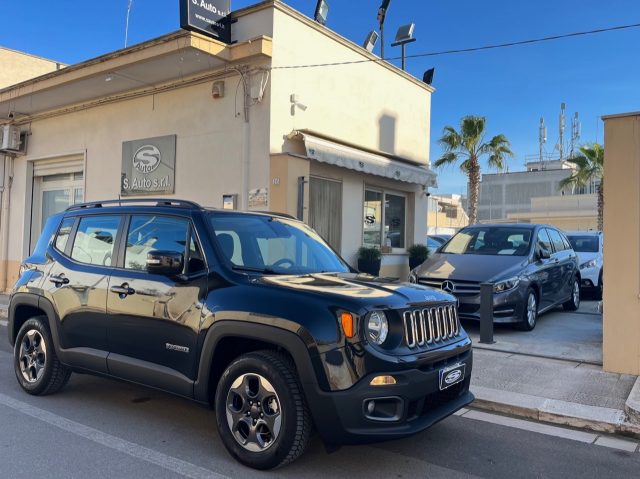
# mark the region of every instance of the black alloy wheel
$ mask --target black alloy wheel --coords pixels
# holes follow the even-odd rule
[[[34,395],[46,395],[55,393],[66,384],[71,374],[70,370],[60,363],[55,352],[51,335],[46,317],[40,316],[27,320],[19,330],[14,347],[14,368],[17,379],[21,387],[28,393]]]
[[[287,356],[269,350],[249,353],[241,356],[232,362],[224,372],[218,384],[215,399],[216,420],[221,438],[227,450],[241,463],[249,467],[264,470],[282,466],[295,460],[303,453],[309,443],[312,426],[310,414],[293,365]]]

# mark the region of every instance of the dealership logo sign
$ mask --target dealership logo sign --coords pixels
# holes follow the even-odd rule
[[[160,164],[162,155],[159,149],[153,145],[144,145],[137,150],[133,156],[133,165],[135,169],[144,174],[150,173],[156,170]]]

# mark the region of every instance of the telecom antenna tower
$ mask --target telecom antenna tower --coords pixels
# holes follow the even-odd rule
[[[579,120],[579,115],[576,111],[572,120],[572,129],[570,147],[570,158],[573,158],[576,145],[581,136],[581,124]]]
[[[560,161],[564,160],[564,141],[565,119],[565,112],[566,106],[564,102],[561,103],[561,108],[559,120],[559,139],[558,146]]]
[[[544,169],[544,164],[543,147],[547,140],[547,129],[544,122],[544,118],[542,117],[540,118],[539,135],[539,160],[541,164],[541,168]]]

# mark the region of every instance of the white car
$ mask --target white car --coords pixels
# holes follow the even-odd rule
[[[598,300],[602,298],[602,292],[603,284],[602,280],[603,260],[603,234],[599,231],[589,231],[585,232],[565,232],[574,250],[578,256],[582,281],[582,289],[593,293]]]

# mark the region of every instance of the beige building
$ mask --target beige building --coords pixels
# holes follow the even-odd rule
[[[521,223],[538,223],[549,224],[568,231],[586,231],[597,230],[597,194],[579,194],[575,195],[551,196],[530,198],[531,205],[529,211],[516,213],[511,213],[507,215],[509,221]]]
[[[0,46],[0,90],[9,86],[58,70],[65,66],[61,63],[39,57]]]
[[[628,114],[605,116],[605,162],[604,255],[605,260],[604,277],[604,301],[603,332],[603,365],[605,370],[636,375],[640,375],[640,112]]]
[[[429,131],[432,88],[280,2],[268,1],[232,13],[239,20],[233,24],[231,46],[193,32],[180,31],[11,86],[0,91],[0,124],[18,127],[27,140],[26,153],[6,155],[4,164],[0,251],[0,290],[11,286],[17,277],[20,261],[30,253],[47,216],[76,202],[146,195],[190,199],[208,206],[285,212],[302,218],[318,230],[354,266],[360,245],[391,246],[391,253],[383,255],[382,275],[405,277],[409,270],[406,249],[415,242],[423,242],[426,232],[427,188],[435,183],[435,175],[429,168]],[[290,68],[330,62],[356,62],[337,67]],[[157,171],[149,166],[149,156],[163,159]],[[19,111],[24,116],[8,119],[9,111]]]
[[[462,195],[452,194],[446,195],[431,195],[428,200],[429,204],[427,220],[427,226],[428,234],[432,235],[439,234],[454,234],[469,224],[469,218],[463,207],[463,200]]]

